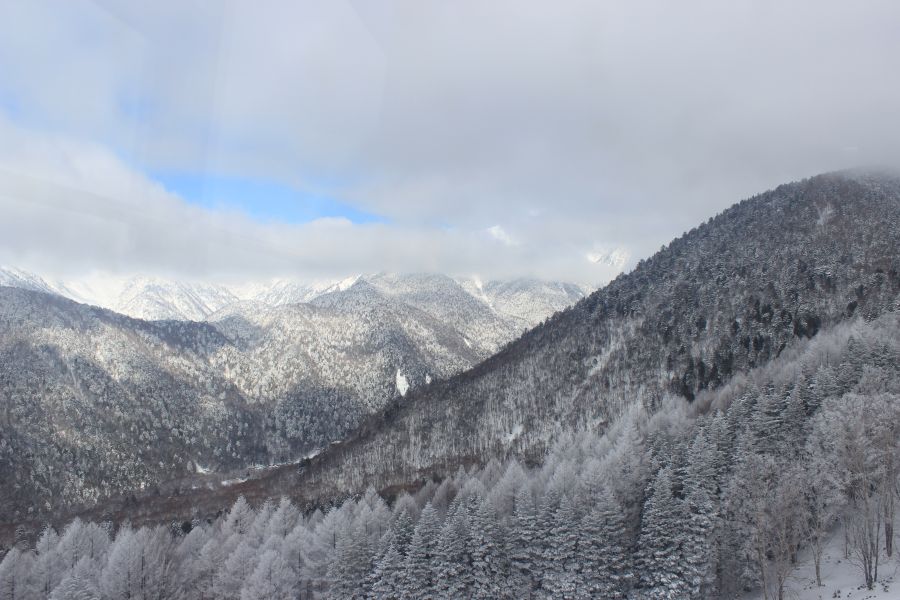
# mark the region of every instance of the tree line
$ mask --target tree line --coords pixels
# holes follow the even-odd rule
[[[540,466],[528,468],[514,459],[457,472],[388,503],[373,490],[324,510],[304,514],[287,499],[252,507],[241,497],[222,518],[212,521],[139,528],[73,521],[59,531],[47,526],[33,547],[21,543],[8,551],[0,566],[0,600],[36,598],[379,598],[621,598],[674,599],[729,598],[756,588],[767,598],[783,598],[786,583],[806,553],[818,568],[826,541],[839,535],[846,558],[857,566],[860,583],[872,589],[894,556],[894,523],[900,456],[900,325],[893,312],[870,323],[859,321],[826,332],[774,362],[690,403],[671,399],[655,414],[636,405],[606,431],[561,432]]]

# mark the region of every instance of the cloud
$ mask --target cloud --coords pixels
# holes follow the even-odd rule
[[[585,257],[622,248],[631,263],[740,199],[793,179],[839,168],[900,162],[900,82],[892,75],[900,48],[900,5],[889,0],[772,2],[497,2],[225,2],[136,3],[112,1],[5,3],[0,12],[0,106],[29,152],[8,151],[2,166],[19,199],[2,199],[5,227],[24,233],[0,241],[0,254],[78,267],[106,262],[189,273],[301,270],[344,272],[401,268],[481,272],[489,276],[535,275],[595,282],[608,277],[606,262]],[[240,215],[195,210],[142,174],[161,170],[268,179],[329,197],[390,222],[361,226],[331,221],[301,226],[264,226]],[[40,238],[41,222],[77,222],[108,245],[75,253],[65,231]],[[93,194],[92,199],[62,192],[71,188]],[[502,236],[483,235],[495,226]]]
[[[11,264],[60,277],[87,277],[100,273],[122,275],[138,273],[222,281],[260,280],[272,277],[331,277],[361,272],[394,271],[402,272],[441,271],[453,274],[484,273],[493,276],[510,276],[520,272],[520,265],[528,261],[535,276],[580,280],[582,273],[556,256],[539,257],[533,248],[517,248],[499,225],[483,231],[378,223],[355,224],[344,218],[323,218],[299,225],[256,221],[244,213],[212,210],[188,203],[134,169],[101,146],[54,135],[37,135],[0,120],[0,243],[0,264]]]
[[[486,231],[491,237],[505,245],[510,246],[516,245],[516,243],[510,235],[499,225],[490,226]]]
[[[616,270],[621,270],[626,266],[630,257],[629,252],[623,248],[615,248],[611,249],[595,249],[585,255],[588,262],[599,265],[605,265],[611,267]]]

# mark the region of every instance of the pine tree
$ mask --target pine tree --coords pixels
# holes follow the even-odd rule
[[[404,598],[423,598],[432,594],[436,581],[436,575],[434,569],[441,527],[437,512],[429,502],[423,509],[413,534],[406,557],[405,566]]]
[[[726,477],[730,469],[735,440],[729,435],[727,417],[719,411],[711,420],[708,427],[708,436],[710,443],[709,451],[713,453],[712,461],[717,487],[715,494],[717,498],[721,496]]]
[[[649,475],[647,456],[643,439],[638,429],[634,416],[623,417],[625,421],[609,456],[605,461],[605,466],[611,486],[611,491],[623,509],[626,525],[630,530],[638,529],[644,491]]]
[[[642,587],[650,599],[671,600],[684,598],[684,592],[680,574],[678,539],[680,508],[672,493],[671,468],[667,466],[660,470],[653,482],[651,492],[645,505],[640,532],[638,561]]]
[[[510,585],[510,593],[517,598],[530,598],[535,590],[537,562],[536,555],[539,551],[539,540],[537,536],[537,520],[533,497],[529,488],[526,484],[520,488],[515,497],[513,517],[510,522],[509,534],[507,538],[507,555],[509,559]]]
[[[543,590],[548,597],[565,599],[574,598],[578,590],[583,590],[586,586],[581,580],[577,553],[580,524],[571,501],[568,496],[563,496],[553,514],[552,524],[549,541],[546,547],[545,562],[545,570],[543,580]]]
[[[97,581],[99,576],[99,566],[90,558],[86,556],[81,558],[75,566],[63,579],[50,596],[50,600],[95,600],[101,597]]]
[[[501,515],[507,515],[512,514],[514,507],[514,502],[517,491],[527,482],[527,476],[518,461],[513,458],[509,463],[502,477],[491,490],[489,495],[489,499],[493,505],[496,512]]]
[[[249,505],[243,496],[239,496],[226,517],[223,528],[226,536],[233,534],[244,535],[248,532],[255,516],[253,510]]]
[[[803,389],[806,385],[799,381],[796,382],[787,399],[783,420],[785,430],[784,435],[786,453],[782,458],[791,458],[796,460],[799,456],[809,431],[809,420],[806,410]]]
[[[359,501],[361,509],[358,518],[369,541],[369,545],[373,553],[373,561],[375,554],[380,554],[386,548],[385,537],[390,527],[391,514],[387,504],[370,486]]]
[[[713,596],[711,589],[715,582],[717,558],[715,542],[713,538],[715,527],[715,507],[705,487],[693,482],[689,487],[685,505],[687,512],[680,533],[681,538],[680,547],[683,581],[687,588],[685,597],[699,600]]]
[[[397,548],[393,535],[389,534],[388,548],[377,562],[371,576],[371,583],[369,597],[376,600],[394,600],[399,598],[404,590],[405,578],[404,560]]]
[[[252,548],[257,549],[261,546],[263,542],[268,536],[269,522],[275,512],[275,508],[271,502],[267,500],[259,508],[255,513],[252,518],[244,538]]]
[[[214,587],[215,577],[224,555],[219,540],[213,537],[202,546],[196,558],[191,564],[190,574],[195,596],[203,600],[214,598]]]
[[[338,537],[347,525],[346,509],[333,507],[323,516],[316,523],[313,530],[306,538],[306,543],[302,548],[297,562],[302,562],[304,570],[301,576],[307,583],[308,589],[321,591],[328,587],[329,579],[329,569],[336,559]]]
[[[497,517],[492,505],[480,495],[471,495],[466,506],[469,517],[469,533],[468,542],[471,559],[471,574],[473,582],[472,598],[496,599],[502,596],[501,582],[505,581],[507,572],[503,541]]]
[[[414,522],[410,514],[409,510],[404,507],[399,510],[395,517],[392,527],[396,548],[401,555],[405,558],[414,532]]]
[[[688,454],[683,492],[685,499],[683,506],[685,514],[681,524],[679,543],[684,574],[684,580],[691,598],[709,597],[716,580],[719,546],[716,534],[720,520],[718,496],[720,491],[719,472],[721,468],[722,458],[719,454],[717,444],[712,437],[717,427],[714,421],[705,426],[696,428]]]
[[[467,512],[461,504],[459,495],[452,505],[444,522],[438,547],[438,559],[436,567],[438,575],[438,583],[437,587],[438,597],[450,600],[460,598],[471,597],[473,588],[471,557],[467,547],[469,539],[469,524]]]
[[[556,524],[556,512],[559,506],[560,496],[553,487],[546,491],[537,512],[535,538],[538,542],[534,554],[534,576],[538,584],[538,589],[545,590],[547,581],[552,578],[551,572],[557,567],[553,563],[554,550],[552,546],[554,529]]]
[[[734,472],[725,487],[723,498],[723,516],[726,522],[727,532],[723,539],[722,570],[731,574],[732,584],[737,588],[765,585],[768,552],[766,536],[766,499],[774,463],[771,457],[758,455],[753,451],[754,443],[752,433],[747,430],[740,434],[736,445]],[[734,591],[723,588],[723,592]]]
[[[625,527],[620,508],[616,500],[608,490],[602,489],[582,520],[578,545],[578,554],[581,559],[581,574],[585,587],[581,597],[595,597],[616,600],[624,598],[632,577],[627,555],[624,548],[625,536]]]
[[[217,598],[236,600],[240,598],[241,590],[245,582],[254,571],[256,554],[253,548],[247,542],[242,540],[221,565],[217,571],[213,585],[213,589]]]
[[[172,577],[174,571],[172,562],[171,537],[166,528],[151,530],[144,527],[134,531],[127,524],[120,529],[109,551],[106,564],[103,569],[99,580],[101,591],[104,596],[112,598],[133,598],[142,600],[152,598],[174,596],[176,585]]]
[[[365,596],[365,581],[370,568],[367,546],[367,539],[358,525],[353,525],[342,529],[337,538],[337,544],[334,559],[328,570],[328,579],[330,583],[329,597],[342,599],[361,598]]]
[[[266,535],[271,536],[276,535],[284,539],[292,532],[300,519],[300,514],[297,508],[291,503],[289,499],[282,497],[279,502],[278,506],[268,523],[267,528]]]
[[[754,414],[751,420],[751,429],[755,443],[754,450],[761,454],[765,453],[774,456],[781,456],[786,448],[786,442],[784,434],[784,414],[788,400],[780,393],[774,390],[769,390],[760,397]]]
[[[59,583],[63,576],[63,571],[57,563],[56,553],[59,537],[53,527],[45,526],[35,546],[36,555],[32,570],[32,585],[34,593],[41,597],[48,597],[52,591]]]
[[[298,589],[298,580],[296,574],[276,551],[268,550],[260,557],[259,562],[251,575],[242,588],[239,600],[292,600],[297,597]]]
[[[30,583],[30,577],[34,562],[33,554],[29,551],[21,551],[14,545],[0,562],[0,600],[22,600],[29,597],[37,597],[37,592]]]

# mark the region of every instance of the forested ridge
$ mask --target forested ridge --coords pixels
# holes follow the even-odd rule
[[[253,507],[240,497],[224,516],[149,527],[73,521],[59,531],[46,527],[33,547],[24,538],[0,564],[0,598],[374,598],[608,598],[687,599],[732,598],[746,590],[762,589],[768,598],[782,598],[801,549],[816,562],[829,536],[844,536],[845,559],[853,563],[859,585],[870,589],[896,566],[893,521],[900,450],[900,317],[891,312],[869,323],[856,318],[786,352],[780,358],[694,401],[668,400],[653,414],[636,404],[605,434],[582,430],[560,435],[539,467],[530,468],[513,459],[458,471],[388,505],[373,489],[331,508],[303,513],[285,497]]]
[[[332,497],[371,485],[380,488],[454,470],[486,456],[540,457],[562,430],[587,428],[601,431],[634,404],[653,412],[668,395],[690,399],[778,356],[790,345],[853,317],[873,318],[896,307],[900,290],[900,180],[892,176],[848,172],[823,175],[783,186],[737,204],[679,238],[633,270],[529,332],[496,355],[456,377],[418,390],[364,423],[353,437],[307,464],[300,484],[314,496]]]
[[[900,182],[892,176],[850,172],[824,175],[780,187],[735,205],[677,240],[591,296],[546,321],[470,371],[414,389],[365,421],[351,436],[291,469],[258,480],[252,504],[240,497],[221,516],[179,505],[168,524],[132,527],[128,522],[76,522],[44,529],[35,542],[26,530],[0,564],[0,598],[64,597],[139,598],[533,598],[732,599],[752,591],[782,600],[801,561],[813,561],[818,579],[824,546],[836,537],[861,586],[873,590],[896,565],[894,522],[900,484]]]
[[[347,435],[362,419],[405,391],[458,372],[487,357],[500,341],[511,339],[523,325],[555,306],[566,306],[580,292],[572,286],[524,280],[485,290],[495,302],[513,304],[494,311],[449,277],[438,275],[382,275],[359,278],[351,285],[320,294],[307,303],[264,304],[240,301],[215,311],[205,322],[137,319],[67,299],[41,283],[40,277],[18,274],[21,288],[0,286],[0,478],[12,484],[0,487],[0,525],[59,514],[125,494],[152,494],[192,485],[218,485],[253,467],[295,461]],[[170,288],[153,282],[151,299],[158,302]],[[291,300],[291,295],[280,289],[280,300]],[[179,295],[168,300],[183,305]]]

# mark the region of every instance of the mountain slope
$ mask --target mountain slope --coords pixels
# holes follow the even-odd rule
[[[585,295],[585,291],[580,287],[571,283],[555,282],[546,282],[530,279],[517,279],[509,281],[489,281],[485,283],[472,279],[461,281],[462,285],[474,295],[482,297],[496,313],[502,315],[512,322],[520,330],[532,328],[549,316],[573,304]]]
[[[228,341],[210,325],[172,322],[152,323],[139,321],[52,295],[0,286],[0,391],[3,437],[0,446],[0,478],[15,483],[0,490],[0,511],[8,518],[22,515],[27,506],[40,512],[70,501],[90,502],[107,493],[125,489],[141,490],[157,480],[160,472],[182,473],[192,470],[193,463],[235,465],[226,440],[245,446],[257,446],[261,426],[259,421],[247,423],[247,400],[203,359]]]
[[[538,327],[495,356],[459,376],[416,392],[367,423],[352,439],[307,464],[300,485],[322,497],[346,494],[371,483],[381,488],[452,469],[461,464],[511,452],[532,455],[541,453],[562,426],[602,428],[634,402],[655,408],[667,394],[692,398],[701,390],[720,385],[734,374],[768,362],[796,338],[814,336],[818,330],[855,315],[870,317],[896,307],[900,290],[900,181],[895,177],[841,173],[824,175],[787,185],[744,201],[682,236],[631,272]]]
[[[381,274],[365,278],[369,283],[385,295],[417,308],[431,315],[462,333],[470,346],[475,347],[482,356],[486,357],[517,336],[524,328],[518,327],[514,319],[494,310],[490,304],[472,294],[456,281],[445,275],[422,274],[402,275]],[[553,310],[548,310],[543,316],[552,314]],[[578,299],[574,298],[566,306]]]
[[[358,280],[358,275],[337,281],[314,282],[309,283],[287,280],[277,280],[265,285],[255,286],[247,291],[242,297],[247,297],[270,306],[279,306],[287,304],[306,303],[323,294],[346,290]]]
[[[368,415],[383,408],[393,398],[468,368],[488,356],[490,348],[516,333],[498,326],[505,338],[488,337],[486,327],[457,331],[464,323],[440,318],[442,308],[464,301],[481,308],[486,323],[496,325],[506,322],[463,292],[448,278],[425,276],[395,276],[380,289],[363,279],[323,291],[311,303],[270,306],[259,301],[237,301],[221,288],[183,285],[147,279],[133,281],[134,298],[143,313],[161,315],[176,311],[188,318],[206,317],[206,321],[140,320],[70,301],[44,280],[10,270],[5,280],[19,287],[0,287],[0,404],[3,410],[0,476],[18,483],[0,493],[0,511],[19,517],[37,499],[39,511],[62,509],[73,503],[90,504],[107,495],[152,488],[164,481],[190,476],[196,471],[223,471],[295,460],[345,436]],[[451,281],[451,289],[438,288],[430,295],[421,292],[427,279]],[[428,296],[423,310],[405,302]]]
[[[166,320],[201,321],[214,312],[240,299],[224,286],[205,284],[191,284],[154,278],[135,277],[126,282],[115,303],[111,308],[117,312],[146,320]]]
[[[17,484],[0,492],[0,506],[7,515],[19,513],[36,500],[46,500],[48,509],[74,502],[88,504],[107,494],[149,488],[167,479],[186,476],[203,467],[223,470],[294,459],[342,437],[366,415],[399,393],[397,381],[406,386],[424,385],[427,377],[446,377],[474,363],[479,358],[458,333],[417,310],[376,297],[377,292],[360,288],[328,306],[289,305],[251,314],[221,313],[215,322],[142,321],[76,303],[56,295],[0,286],[0,425],[4,431],[0,451],[0,478]],[[364,311],[349,300],[364,295]]]
[[[393,396],[406,390],[397,390],[396,382],[400,377],[413,387],[423,385],[430,379],[448,377],[472,365],[482,357],[468,346],[457,331],[419,310],[383,297],[379,292],[364,282],[358,282],[346,290],[321,296],[309,304],[291,304],[261,310],[254,302],[244,309],[234,306],[212,315],[210,321],[235,344],[215,359],[249,395],[260,387],[266,397],[278,398],[288,393],[291,387],[305,381],[333,389],[343,389],[360,403],[364,413],[379,409]]]
[[[10,267],[0,267],[0,285],[54,294],[58,293],[53,287],[43,279],[38,276],[31,273]]]

